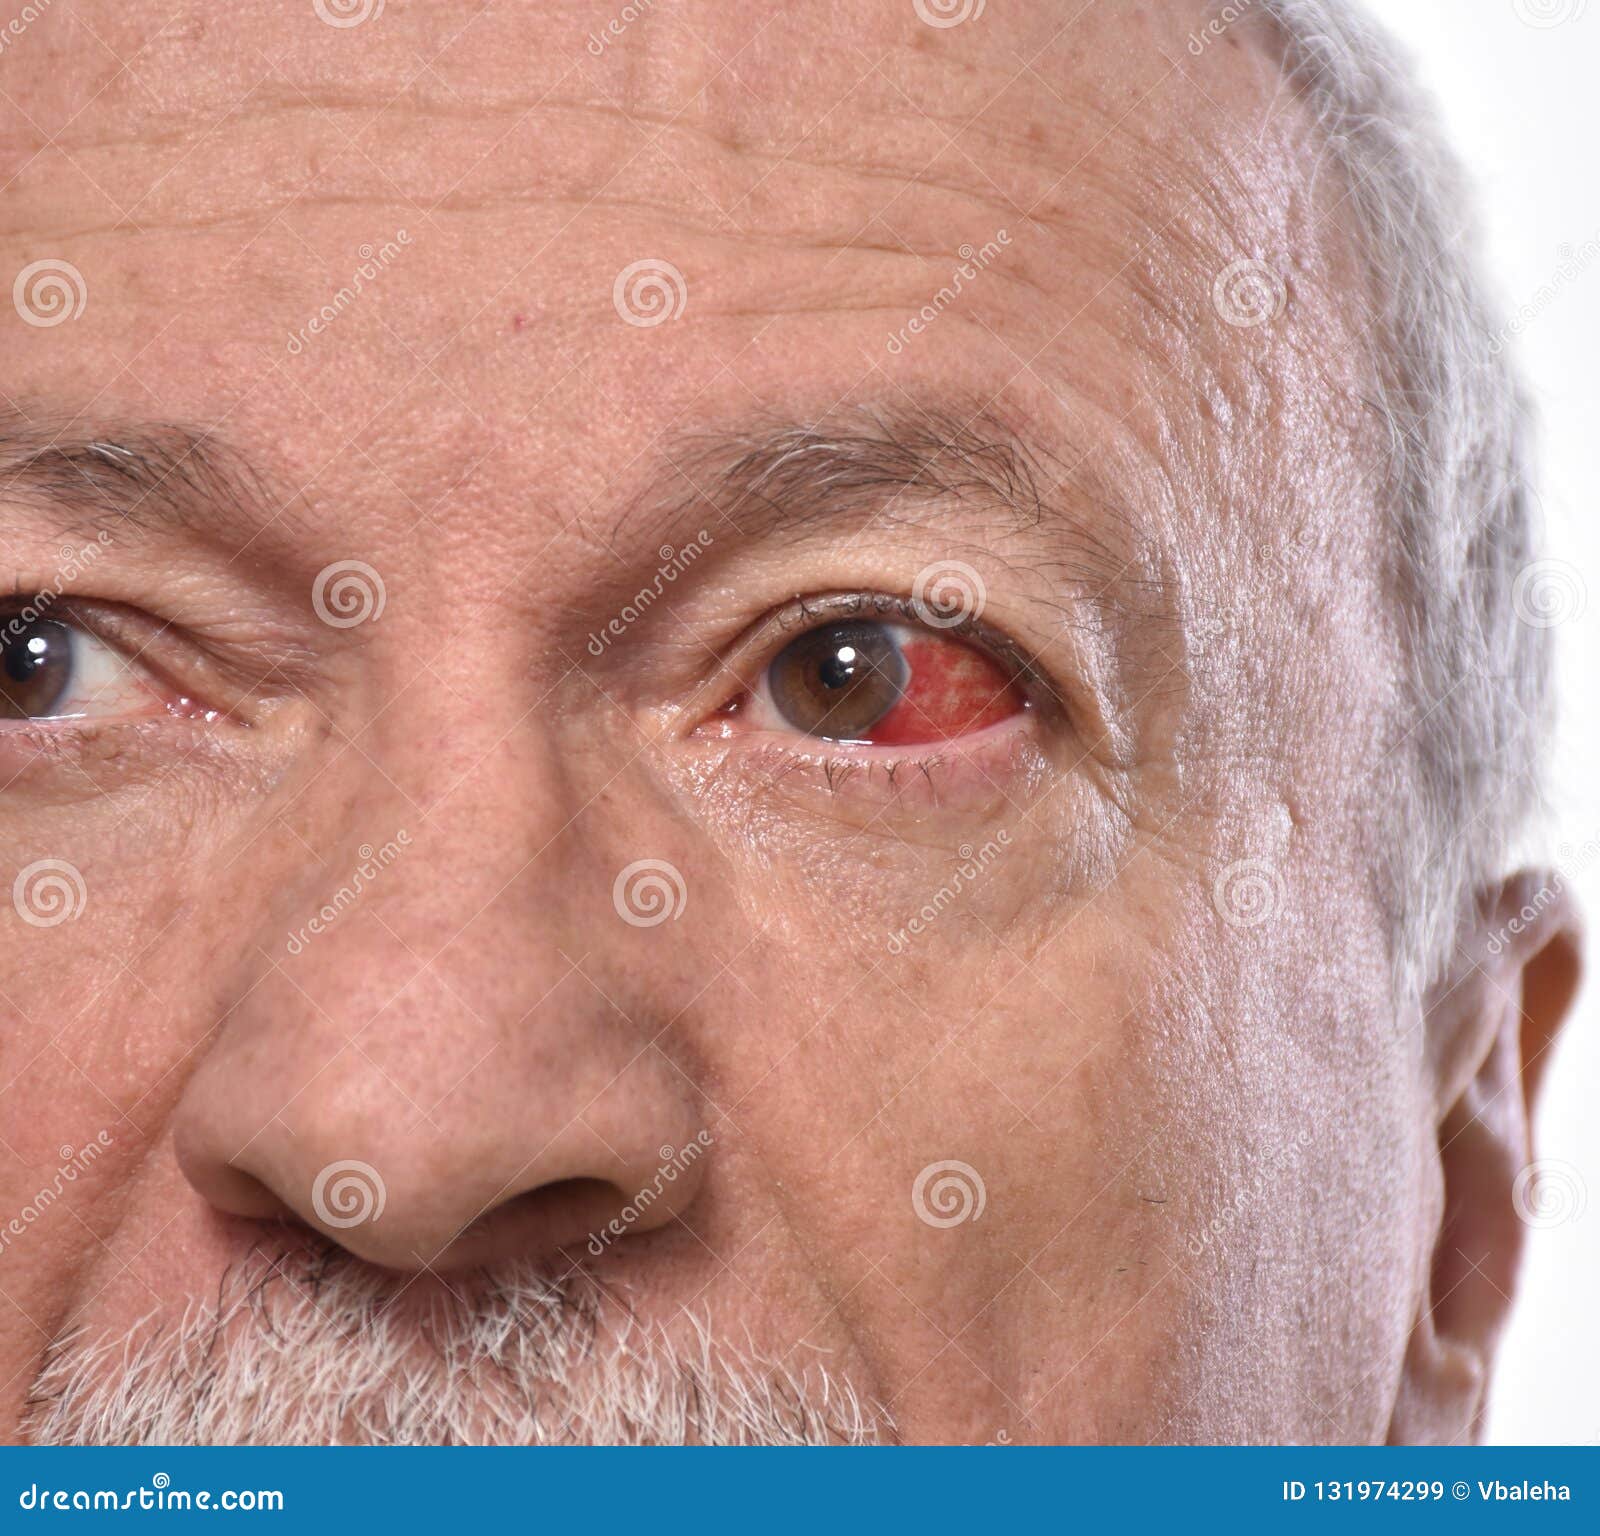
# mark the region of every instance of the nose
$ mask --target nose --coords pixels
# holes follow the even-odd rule
[[[591,918],[578,913],[584,890],[579,872],[566,881],[566,925],[588,928],[588,964],[581,970],[551,933],[548,870],[537,891],[508,887],[441,953],[403,941],[437,926],[438,865],[423,841],[385,871],[372,895],[293,956],[283,956],[234,1008],[181,1093],[174,1121],[175,1154],[190,1184],[218,1210],[235,1216],[300,1222],[365,1260],[397,1270],[452,1269],[516,1258],[546,1258],[582,1243],[596,1254],[669,1222],[694,1200],[711,1137],[683,1073],[650,1038],[654,1032],[613,987],[594,985],[596,938],[605,935],[610,883],[594,875],[600,899]],[[613,941],[636,948],[630,967],[649,975],[651,940],[664,946],[656,964],[668,971],[669,935],[617,922]],[[460,851],[433,848],[443,861]]]

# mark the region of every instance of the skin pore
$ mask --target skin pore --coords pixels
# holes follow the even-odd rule
[[[85,892],[69,921],[15,923],[0,971],[0,1223],[103,1131],[110,1144],[0,1250],[0,1418],[16,1439],[53,1340],[119,1338],[147,1317],[173,1323],[255,1253],[344,1254],[407,1335],[514,1266],[570,1282],[685,1355],[699,1326],[761,1369],[846,1381],[885,1434],[913,1441],[1453,1439],[1471,1434],[1515,1261],[1510,1184],[1526,1157],[1525,1097],[1571,987],[1569,920],[1559,904],[1498,951],[1486,942],[1522,887],[1488,893],[1428,1011],[1392,996],[1374,773],[1415,722],[1394,716],[1401,629],[1386,588],[1361,271],[1305,116],[1246,27],[1189,53],[1198,8],[1025,6],[935,28],[906,5],[653,9],[594,51],[594,8],[398,6],[349,29],[265,1],[147,21],[126,4],[63,0],[21,40],[1,119],[0,276],[61,259],[82,278],[83,313],[53,326],[6,320],[0,516],[19,605],[75,571],[52,610],[124,658],[84,719],[0,724],[2,873],[61,860]],[[811,626],[867,619],[987,654],[1018,707],[876,746],[803,736],[771,709],[766,667]],[[1270,268],[1283,290],[1263,323],[1239,324],[1217,282],[1238,261]],[[347,1225],[327,1171],[357,1162],[382,1185],[382,1214]],[[306,926],[389,845],[396,848],[314,934]],[[978,1214],[928,1202],[942,1163]]]

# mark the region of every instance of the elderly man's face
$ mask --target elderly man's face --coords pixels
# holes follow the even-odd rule
[[[1263,47],[1163,8],[1002,7],[950,27],[950,6],[394,7],[350,27],[356,7],[194,6],[158,26],[124,3],[61,3],[8,46],[2,276],[40,262],[5,321],[4,541],[16,588],[1,684],[5,878],[16,882],[4,973],[0,1373],[10,1434],[261,1433],[361,1439],[438,1429],[444,1409],[405,1401],[406,1370],[436,1369],[454,1431],[481,1436],[873,1434],[919,1440],[1375,1438],[1407,1401],[1472,1418],[1474,1353],[1435,1335],[1445,1116],[1504,1030],[1492,1008],[1442,1036],[1392,1001],[1379,853],[1400,644],[1381,551],[1359,270],[1307,124]],[[232,1357],[295,1386],[245,1399]],[[479,1368],[487,1357],[527,1389],[516,1414]],[[650,1380],[682,1407],[669,1422],[634,1407]],[[524,1349],[509,1367],[483,1341],[497,1321]]]

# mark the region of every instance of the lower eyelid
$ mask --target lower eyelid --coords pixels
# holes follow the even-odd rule
[[[97,793],[107,788],[92,772],[85,783],[84,770],[108,765],[120,774],[139,762],[149,762],[151,772],[159,772],[167,757],[149,737],[152,730],[166,730],[167,723],[152,715],[117,719],[59,717],[0,721],[0,783],[8,791],[48,785],[65,791],[66,799],[76,798],[82,788]],[[63,774],[67,767],[78,771]]]
[[[815,801],[820,807],[862,802],[870,819],[889,801],[912,812],[957,811],[972,814],[997,814],[1031,781],[1040,781],[1054,770],[1033,729],[1032,710],[1024,710],[1006,720],[963,738],[911,748],[837,742],[762,729],[701,740],[708,753],[715,754],[720,777],[737,777],[745,794],[773,794]]]
[[[172,783],[175,764],[188,774],[223,773],[250,784],[251,758],[237,751],[234,733],[216,731],[210,723],[196,716],[174,716],[166,709],[147,714],[105,718],[0,721],[0,797],[20,796],[30,803],[68,805],[100,798],[141,785]]]

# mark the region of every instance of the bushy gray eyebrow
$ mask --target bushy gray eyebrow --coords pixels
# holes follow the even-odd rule
[[[643,538],[645,521],[654,532],[678,532],[697,518],[719,520],[721,532],[749,538],[794,536],[833,524],[847,540],[852,528],[914,512],[922,522],[931,504],[961,513],[962,537],[981,539],[1004,560],[1008,543],[1036,531],[1017,556],[1035,565],[1046,547],[1052,579],[1144,611],[1161,609],[1152,599],[1152,541],[1131,510],[1119,502],[1086,455],[1056,453],[988,410],[926,409],[904,404],[889,409],[849,407],[809,422],[768,418],[727,431],[691,431],[663,449],[672,484],[665,495],[658,489],[626,509],[611,531],[616,553],[625,557],[627,542]]]
[[[89,429],[14,410],[0,413],[0,500],[51,511],[69,510],[88,519],[88,528],[62,530],[93,533],[130,524],[143,528],[165,523],[215,530],[231,514],[243,543],[288,503],[249,460],[210,431],[169,423],[140,423]]]
[[[1025,524],[1037,523],[1042,512],[1039,464],[1020,439],[989,421],[961,420],[943,413],[889,414],[863,410],[820,423],[776,425],[719,439],[709,435],[687,441],[682,458],[713,469],[721,511],[737,524],[740,511],[779,509],[783,517],[818,516],[871,499],[888,509],[901,496],[983,502],[1006,507]]]

